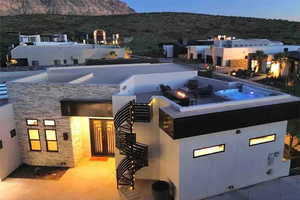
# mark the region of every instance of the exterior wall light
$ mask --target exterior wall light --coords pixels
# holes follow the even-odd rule
[[[64,133],[63,134],[63,138],[66,142],[68,140],[69,136],[70,135],[66,132]]]
[[[15,137],[16,135],[16,130],[14,129],[10,131],[10,134],[11,138]]]

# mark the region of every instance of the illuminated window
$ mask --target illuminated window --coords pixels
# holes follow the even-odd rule
[[[38,120],[34,119],[28,119],[26,120],[27,126],[38,126]]]
[[[58,152],[58,144],[57,139],[56,130],[45,130],[46,137],[47,151],[52,152]]]
[[[225,144],[221,144],[223,145],[220,145],[199,149],[194,150],[193,155],[194,159],[195,158],[208,155],[224,152],[225,152]]]
[[[44,120],[44,126],[55,126],[56,124],[55,125],[55,120]]]
[[[28,134],[29,142],[30,150],[33,151],[41,151],[41,145],[39,131],[38,129],[28,129]]]
[[[276,139],[276,134],[271,134],[273,135],[269,135],[255,138],[251,138],[249,141],[249,146],[252,146],[265,143],[274,142]]]

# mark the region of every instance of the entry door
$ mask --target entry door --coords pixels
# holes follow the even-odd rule
[[[114,156],[115,138],[114,127],[113,122],[112,120],[108,120],[90,119],[90,126],[91,144],[91,148],[92,156]]]

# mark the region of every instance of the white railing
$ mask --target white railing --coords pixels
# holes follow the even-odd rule
[[[0,84],[0,99],[7,99],[8,97],[7,93],[7,89],[6,84]]]

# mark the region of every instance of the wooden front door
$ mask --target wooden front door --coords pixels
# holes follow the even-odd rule
[[[92,156],[114,156],[115,140],[115,134],[114,129],[113,120],[108,120],[90,119],[90,126],[91,144],[91,148]]]

